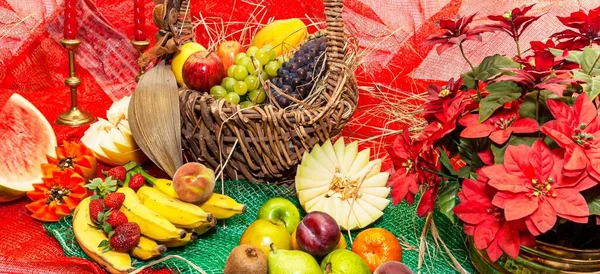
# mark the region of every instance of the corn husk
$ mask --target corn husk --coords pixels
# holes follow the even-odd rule
[[[172,178],[177,168],[183,164],[181,140],[181,134],[180,113],[177,82],[174,75],[168,66],[161,62],[143,75],[140,80],[132,96],[130,103],[128,112],[130,127],[136,142],[141,149],[148,157],[153,162]]]

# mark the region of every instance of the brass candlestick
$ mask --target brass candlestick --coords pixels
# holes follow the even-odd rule
[[[138,56],[141,56],[150,43],[149,41],[142,41],[132,40],[131,43],[138,52]],[[136,82],[139,82],[140,79],[145,72],[145,68],[146,67],[140,66],[138,61],[139,70],[138,76],[136,78]]]
[[[95,121],[95,117],[90,113],[84,110],[78,109],[77,98],[77,87],[81,84],[81,80],[76,76],[75,65],[75,51],[81,42],[79,39],[61,39],[61,44],[68,50],[69,66],[69,77],[65,79],[65,84],[70,87],[71,101],[71,108],[67,111],[59,115],[56,121],[56,125],[77,126],[88,124]]]

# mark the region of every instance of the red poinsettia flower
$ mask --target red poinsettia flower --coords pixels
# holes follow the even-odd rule
[[[84,178],[73,169],[66,169],[63,171],[54,171],[51,177],[43,177],[43,183],[33,185],[34,189],[26,194],[33,202],[26,205],[25,207],[32,212],[32,217],[38,220],[46,222],[55,222],[70,214],[77,206],[81,200],[90,195],[90,193],[84,186],[85,182]]]
[[[493,205],[492,200],[497,191],[486,184],[489,179],[482,172],[478,172],[478,181],[467,179],[462,182],[462,189],[458,194],[461,203],[453,209],[457,217],[464,222],[464,230],[467,235],[473,236],[475,248],[485,250],[492,261],[496,261],[504,252],[508,255],[514,258],[518,257],[520,245],[525,244],[529,245],[534,242],[533,237],[523,226],[523,221],[506,221],[504,217],[502,209]]]
[[[464,138],[481,138],[488,137],[495,143],[500,145],[505,143],[513,133],[533,133],[538,131],[539,125],[534,119],[528,118],[519,118],[518,110],[514,109],[503,110],[489,118],[482,123],[478,122],[479,118],[479,114],[468,114],[460,120],[461,125],[467,127],[462,131],[460,136]]]
[[[480,26],[471,28],[469,25],[472,21],[475,15],[475,14],[458,18],[456,21],[452,20],[440,20],[439,25],[444,31],[443,33],[429,36],[423,46],[434,45],[438,45],[436,49],[437,53],[439,54],[455,45],[461,45],[464,41],[471,40],[476,40],[481,41],[482,39],[480,34],[487,31],[486,29]]]
[[[423,146],[421,142],[411,139],[409,131],[406,127],[396,139],[393,146],[388,152],[393,162],[395,171],[387,184],[392,187],[392,195],[394,204],[398,204],[402,200],[406,199],[407,203],[412,204],[421,184],[426,182],[435,183],[434,180],[439,180],[439,177],[432,172],[440,170],[439,161],[439,155],[434,150],[422,151]]]
[[[550,71],[558,71],[562,73],[572,69],[578,68],[577,64],[566,61],[566,57],[568,56],[568,50],[564,50],[561,56],[555,56],[549,49],[556,49],[557,47],[553,40],[549,39],[544,43],[540,41],[531,41],[530,44],[533,55],[525,57],[515,57],[516,62],[520,63],[525,71],[547,72]]]
[[[567,88],[569,84],[583,82],[573,78],[568,71],[560,71],[556,70],[548,71],[543,71],[508,68],[504,70],[512,71],[512,75],[502,75],[495,81],[509,81],[518,83],[526,86],[528,90],[543,89],[550,91],[559,96],[563,96],[563,93]]]
[[[509,146],[504,155],[504,163],[482,168],[482,172],[490,179],[488,184],[499,191],[493,197],[492,204],[504,210],[504,216],[507,221],[519,220],[523,218],[529,231],[536,236],[549,230],[555,225],[558,216],[579,223],[587,223],[589,211],[585,198],[579,193],[589,186],[589,184],[580,184],[580,178],[565,177],[562,172],[564,164],[560,151],[551,151],[543,140],[537,140],[531,148],[525,145]]]
[[[593,44],[600,44],[600,7],[588,11],[590,12],[586,14],[583,10],[572,13],[567,17],[563,17],[557,16],[563,25],[574,29],[576,30],[566,30],[553,34],[551,37],[557,38],[561,43],[556,47],[562,49],[568,49],[572,50],[577,49],[581,49],[586,46]]]
[[[547,105],[556,120],[548,121],[540,130],[554,140],[558,145],[566,150],[565,155],[565,170],[569,175],[576,176],[586,170],[594,177],[600,180],[600,121],[597,110],[587,95],[583,92],[576,100],[572,108],[562,101],[556,100],[548,100]]]
[[[464,80],[461,77],[458,81],[454,81],[454,78],[451,78],[445,86],[441,86],[434,84],[429,86],[428,89],[429,96],[427,102],[423,105],[424,111],[424,117],[428,122],[445,120],[446,112],[448,108],[456,99],[463,91],[460,89]]]
[[[526,13],[529,12],[534,5],[530,5],[522,8],[515,8],[502,15],[493,15],[487,17],[496,23],[483,26],[490,31],[501,31],[505,32],[511,36],[514,40],[518,41],[520,37],[524,31],[529,25],[537,20],[541,16],[526,16]]]

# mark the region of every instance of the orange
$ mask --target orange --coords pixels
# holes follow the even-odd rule
[[[389,261],[402,261],[402,249],[398,240],[390,231],[382,228],[371,228],[365,230],[358,234],[353,243],[352,247],[352,251],[362,257],[369,267],[373,273],[377,267],[382,264]]]
[[[338,244],[335,249],[347,249],[347,243],[340,231],[340,240]],[[291,239],[292,249],[295,250],[299,250],[300,248],[298,246],[296,239],[296,228],[291,235]]]

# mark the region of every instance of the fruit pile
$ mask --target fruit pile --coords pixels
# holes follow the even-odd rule
[[[373,228],[365,230],[358,234],[352,245],[352,251],[347,250],[348,246],[341,232],[341,228],[333,217],[326,213],[317,211],[309,213],[301,219],[299,211],[293,203],[286,199],[278,197],[272,198],[262,205],[258,212],[257,219],[249,225],[240,238],[239,245],[231,251],[224,269],[224,274],[249,273],[263,274],[270,273],[275,274],[292,273],[303,274],[326,273],[387,274],[396,273],[413,273],[401,263],[402,257],[402,249],[396,237],[390,232],[381,228]]]
[[[168,248],[184,246],[216,227],[216,220],[229,218],[245,212],[245,205],[239,203],[227,196],[213,193],[215,180],[213,171],[198,163],[189,163],[180,167],[172,180],[154,178],[137,164],[132,162],[122,166],[113,167],[106,174],[106,179],[95,178],[86,186],[94,195],[83,200],[76,209],[73,218],[73,230],[78,243],[84,252],[110,272],[115,274],[132,270],[132,256],[141,260],[148,260],[162,255]]]
[[[174,57],[171,63],[171,68],[179,84],[200,92],[210,93],[215,99],[223,99],[232,104],[239,104],[243,108],[266,103],[267,92],[271,92],[279,107],[286,107],[292,102],[291,98],[301,100],[307,97],[315,83],[313,78],[323,68],[326,45],[325,38],[318,38],[306,41],[308,34],[306,25],[299,19],[277,20],[268,24],[257,32],[247,50],[243,52],[243,47],[238,41],[225,41],[218,45],[216,53],[212,53],[207,50],[202,45],[192,42],[183,45]],[[266,81],[270,81],[275,87],[269,88]]]

